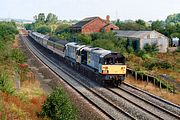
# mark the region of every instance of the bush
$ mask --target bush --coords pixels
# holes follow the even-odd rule
[[[15,89],[14,89],[12,81],[10,80],[8,74],[7,73],[3,73],[1,74],[0,75],[0,91],[5,92],[11,94],[13,94],[15,91]]]
[[[145,50],[139,50],[137,54],[137,55],[143,59],[150,59],[151,58],[150,55],[145,52]]]
[[[151,70],[155,67],[159,68],[166,69],[172,68],[171,64],[166,61],[154,60],[150,60],[152,61],[146,61],[144,65],[145,67],[146,68],[150,70]]]
[[[147,43],[144,47],[144,50],[148,53],[155,54],[159,52],[158,46],[157,43],[154,43],[151,45]]]
[[[127,53],[133,54],[134,52],[134,51],[133,47],[131,47],[129,46],[127,50],[129,52]]]
[[[114,45],[113,41],[106,39],[98,39],[92,42],[92,46],[97,47],[103,48],[109,50],[113,50],[114,49]]]
[[[45,102],[42,107],[42,111],[39,114],[40,117],[48,117],[54,120],[72,120],[77,119],[75,114],[75,110],[70,101],[70,100],[67,95],[62,89],[58,88],[56,88],[48,97],[46,101]]]
[[[77,38],[76,38],[78,43],[79,42],[86,44],[90,44],[91,42],[91,36],[82,34],[77,34]]]

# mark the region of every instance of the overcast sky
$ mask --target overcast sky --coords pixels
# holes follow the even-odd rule
[[[130,19],[135,20],[140,18],[147,21],[150,20],[165,20],[168,15],[171,14],[176,13],[180,13],[180,0],[0,0],[0,18],[15,18],[28,19],[32,20],[34,15],[38,14],[38,13],[42,12],[46,14],[50,12],[55,14],[59,17],[57,18],[62,20],[66,19],[67,20],[72,19],[76,19],[80,20],[86,17],[95,16],[99,16],[105,19],[106,15],[110,15],[111,19],[115,19],[119,18],[121,20],[125,20]]]

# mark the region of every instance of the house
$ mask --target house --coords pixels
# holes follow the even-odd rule
[[[161,53],[167,52],[167,49],[169,45],[169,38],[158,32],[154,30],[152,31],[129,31],[119,30],[117,30],[113,32],[116,32],[116,36],[120,38],[123,37],[128,39],[128,45],[131,45],[134,49],[136,51],[140,50],[138,49],[143,49],[144,47],[147,43],[150,44],[157,43],[159,50],[159,52],[163,52]]]
[[[108,32],[114,30],[119,30],[119,27],[116,26],[111,23],[110,24],[110,19],[109,15],[107,15],[106,20],[102,19],[99,17],[89,17],[82,20],[75,24],[70,28],[71,32],[75,32],[75,33],[77,32],[85,34],[97,33],[98,32],[104,31]]]

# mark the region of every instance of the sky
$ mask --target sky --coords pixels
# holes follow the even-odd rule
[[[59,20],[71,20],[75,19],[80,20],[86,17],[99,16],[105,19],[106,15],[110,15],[112,21],[113,20],[117,19],[124,20],[132,19],[133,20],[142,19],[146,21],[159,19],[160,20],[165,20],[168,15],[176,13],[180,13],[180,0],[0,0],[1,5],[0,6],[0,18],[9,18],[24,19],[33,20],[33,16],[38,14],[39,13],[45,13],[45,16],[46,15],[51,12],[57,15]]]

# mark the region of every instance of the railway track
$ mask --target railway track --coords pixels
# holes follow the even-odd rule
[[[148,113],[154,115],[152,116],[156,116],[159,119],[166,119],[177,120],[175,119],[179,120],[180,118],[179,113],[180,109],[175,108],[177,107],[176,105],[176,107],[172,109],[173,108],[169,109],[166,109],[163,107],[157,104],[142,97],[133,92],[123,88],[119,87],[120,88],[114,88],[108,89],[112,92],[122,98],[136,106]],[[166,107],[165,103],[164,104]]]
[[[69,85],[73,88],[80,94],[83,96],[91,103],[107,116],[111,119],[123,119],[127,120],[131,119],[135,119],[134,117],[125,112],[121,109],[116,106],[100,95],[98,94],[94,91],[90,89],[77,79],[73,76],[67,72],[65,71],[60,67],[58,67],[58,65],[54,63],[46,57],[39,52],[36,48],[29,44],[32,44],[24,37],[22,39],[30,51],[39,59],[48,67],[67,83]],[[25,39],[27,40],[24,40]]]
[[[35,50],[36,50],[36,55],[38,51],[38,54],[44,57],[45,64],[51,64],[53,65],[48,65],[51,69],[53,71],[59,76],[63,79],[80,94],[86,98],[86,99],[100,110],[111,119],[153,119],[151,120],[158,119],[179,119],[179,114],[176,114],[180,110],[178,107],[177,110],[167,109],[167,107],[163,107],[159,105],[152,102],[154,104],[149,104],[152,103],[146,99],[149,97],[145,98],[138,97],[131,93],[131,92],[136,90],[138,93],[138,89],[134,88],[133,90],[133,86],[130,86],[123,84],[122,87],[114,89],[115,88],[103,88],[97,84],[90,81],[83,77],[79,77],[82,75],[76,73],[62,65],[57,64],[60,62],[56,61],[53,57],[51,57],[52,59],[51,60],[44,55],[39,51],[32,45],[31,48]],[[33,44],[28,41],[24,41],[26,44]],[[172,114],[175,110],[175,114]],[[157,101],[155,97],[154,100],[156,100]],[[153,111],[156,110],[156,112]],[[25,39],[27,38],[22,38]],[[82,79],[77,79],[80,78]]]
[[[122,89],[127,91],[133,95],[145,100],[151,104],[164,110],[165,111],[169,112],[171,114],[180,118],[180,106],[179,106],[168,101],[152,94],[145,91],[129,84],[125,83],[123,83],[119,89]]]

